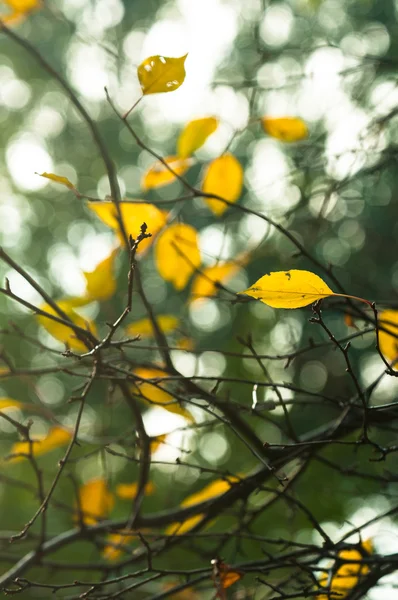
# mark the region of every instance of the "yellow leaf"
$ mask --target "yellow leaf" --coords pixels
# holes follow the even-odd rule
[[[293,117],[275,118],[263,117],[261,120],[264,131],[270,136],[285,142],[294,142],[302,140],[308,136],[308,128],[304,121],[298,118]]]
[[[82,520],[85,525],[93,525],[107,517],[112,509],[114,504],[114,499],[113,495],[108,489],[107,482],[102,478],[95,478],[80,487],[79,492],[79,504],[78,506],[82,514]],[[78,510],[76,513],[75,520],[78,521],[79,515]]]
[[[21,402],[14,400],[10,398],[2,397],[0,397],[0,410],[12,407],[16,408],[20,408],[24,405]]]
[[[53,337],[67,345],[73,350],[80,352],[84,352],[87,351],[87,347],[82,340],[77,337],[73,329],[42,315],[38,315],[37,320]],[[96,335],[96,331],[95,324],[91,321],[85,319],[73,310],[67,301],[59,301],[57,304],[62,311],[70,318],[73,323],[83,329],[85,329]],[[50,314],[58,317],[59,316],[51,306],[45,304],[39,307],[40,309]]]
[[[185,78],[185,68],[184,66],[187,54],[181,57],[175,58],[157,55],[146,58],[138,67],[137,72],[138,78],[144,95],[169,92],[173,91],[180,87]]]
[[[19,454],[30,455],[30,448],[32,447],[33,456],[36,457],[47,453],[57,448],[67,445],[70,441],[72,437],[71,433],[60,427],[55,426],[49,430],[46,436],[41,439],[33,441],[32,446],[26,441],[14,443],[9,453],[17,455]],[[21,456],[16,456],[10,459],[10,462],[18,462],[27,457]]]
[[[51,180],[64,186],[71,190],[76,190],[75,186],[65,177],[50,173],[44,172],[39,175],[40,176]]]
[[[115,249],[110,255],[98,264],[92,272],[83,272],[86,280],[86,297],[89,301],[96,300],[100,301],[110,299],[116,291],[116,282],[114,274],[114,261],[119,249]]]
[[[199,266],[201,262],[197,232],[191,225],[179,223],[168,226],[159,236],[155,248],[155,260],[158,271],[160,275],[163,279],[172,283],[177,290],[182,290],[187,284],[191,276]]]
[[[320,299],[333,295],[335,294],[320,277],[308,271],[302,270],[292,270],[288,271],[273,272],[262,277],[252,286],[247,290],[240,292],[260,300],[264,303],[275,308],[287,308],[292,309],[306,306]]]
[[[384,310],[380,313],[378,318],[379,324],[385,331],[381,329],[379,331],[379,344],[380,350],[386,359],[390,361],[395,361],[398,357],[398,310]]]
[[[243,185],[243,168],[237,159],[231,154],[225,154],[210,163],[205,172],[202,185],[202,190],[204,193],[219,196],[231,203],[235,203],[239,198],[241,194]],[[218,200],[211,198],[204,198],[211,211],[217,216],[221,216],[227,209],[228,205]]]
[[[141,186],[144,191],[164,186],[172,183],[176,179],[176,175],[182,176],[195,162],[189,158],[180,158],[177,156],[169,156],[164,159],[167,164],[173,170],[171,171],[160,161],[155,162],[144,174],[141,181]]]
[[[363,563],[363,558],[373,552],[373,546],[371,540],[367,540],[361,543],[361,549],[346,549],[338,552],[338,567],[336,571],[333,575],[330,582],[330,586],[328,586],[329,577],[327,573],[323,573],[319,580],[319,585],[330,589],[331,594],[323,594],[317,595],[317,600],[328,600],[333,597],[345,598],[358,583],[361,577],[367,574],[370,570],[369,566]],[[358,562],[343,563],[345,560],[354,561]]]
[[[154,333],[151,320],[148,318],[146,318],[135,322],[131,324],[126,328],[126,332],[130,335],[134,336],[139,335],[144,338],[147,337],[153,337]],[[179,323],[179,319],[172,315],[160,315],[156,316],[156,320],[159,327],[163,332],[165,334],[171,333],[178,327]]]
[[[147,233],[153,234],[151,238],[144,239],[140,244],[138,248],[138,254],[142,253],[152,244],[154,237],[158,232],[166,223],[166,212],[161,210],[150,204],[138,202],[125,202],[120,205],[123,220],[127,234],[132,236],[135,240],[140,233],[141,227],[144,222],[148,225]],[[105,224],[118,232],[119,239],[122,240],[116,216],[116,210],[114,204],[110,202],[92,202],[87,205]]]
[[[129,552],[128,546],[137,536],[137,535],[126,530],[125,532],[109,534],[107,538],[108,543],[105,547],[103,553],[103,557],[107,560],[111,561],[115,561],[124,553]]]
[[[116,495],[120,498],[126,500],[130,500],[135,498],[137,493],[138,487],[138,483],[132,483],[130,484],[118,484],[116,488]],[[148,495],[152,494],[156,488],[152,482],[148,482],[145,487],[145,494]]]
[[[165,531],[166,535],[174,536],[175,535],[182,535],[188,532],[194,528],[205,516],[205,514],[200,514],[192,517],[188,518],[184,521],[180,523],[173,523],[167,527]]]
[[[165,383],[161,381],[154,383],[147,381],[137,381],[133,387],[133,392],[141,397],[148,402],[152,404],[160,405],[168,411],[182,416],[191,422],[193,422],[193,417],[187,410],[180,405],[173,395],[164,389]],[[167,373],[160,369],[140,367],[134,370],[133,373],[138,377],[147,380],[161,379],[167,377]]]
[[[217,129],[219,121],[213,117],[207,117],[205,118],[193,120],[186,125],[180,134],[177,143],[177,154],[182,158],[186,158],[192,154],[203,145],[209,136]]]
[[[195,347],[194,341],[191,338],[187,337],[180,337],[176,342],[176,347],[181,350],[189,351],[193,351]]]
[[[243,577],[243,573],[238,571],[232,570],[230,566],[225,563],[220,559],[212,559],[211,563],[213,567],[212,578],[215,585],[218,591],[224,590],[228,588],[238,581]],[[219,597],[219,594],[216,595]]]
[[[187,507],[204,502],[210,499],[213,499],[223,494],[229,490],[234,484],[239,482],[239,478],[232,476],[225,479],[216,480],[212,482],[206,486],[201,490],[185,498],[181,505],[183,507]]]
[[[14,10],[21,13],[27,12],[40,6],[41,4],[41,0],[3,0],[4,3]]]
[[[218,290],[218,284],[225,284],[241,269],[241,265],[235,262],[226,262],[210,267],[204,268],[194,279],[191,292],[191,300],[215,296]]]
[[[161,445],[165,443],[167,436],[167,434],[162,434],[151,438],[150,447],[151,452],[152,454],[156,452],[160,446]]]

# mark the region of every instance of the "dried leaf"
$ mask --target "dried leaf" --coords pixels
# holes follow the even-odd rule
[[[138,78],[144,95],[169,92],[176,90],[181,86],[185,79],[185,68],[184,66],[187,55],[186,53],[184,56],[176,58],[157,55],[146,58],[139,66],[137,70]]]
[[[116,495],[120,498],[126,500],[130,500],[135,498],[137,494],[138,485],[135,481],[135,483],[125,484],[118,484],[116,488]],[[154,484],[152,482],[148,482],[145,487],[145,494],[150,495],[154,492],[155,488]]]
[[[166,212],[161,210],[150,204],[139,202],[123,202],[120,206],[121,212],[127,235],[131,235],[135,239],[140,233],[142,224],[146,223],[148,228],[147,232],[153,235],[151,238],[145,239],[139,245],[137,254],[142,254],[153,242],[154,237],[158,232],[166,223]],[[114,204],[110,202],[92,202],[87,205],[106,225],[117,231],[120,240],[123,242],[119,229],[118,222],[116,216],[116,210]]]
[[[137,381],[132,388],[134,393],[142,397],[143,399],[152,404],[160,405],[169,412],[180,415],[191,422],[193,422],[193,417],[185,408],[180,405],[173,395],[164,389],[165,382],[159,381],[153,383],[145,381],[141,382]],[[161,379],[168,376],[166,372],[160,369],[139,367],[132,372],[138,377],[146,380]]]
[[[79,503],[78,507],[81,512],[81,517],[85,525],[93,525],[107,517],[112,509],[114,504],[114,495],[109,491],[106,480],[103,478],[95,478],[80,487],[79,492]],[[77,512],[75,519],[78,520],[79,516],[79,512]]]
[[[226,596],[222,594],[223,591],[231,586],[238,581],[243,577],[243,573],[232,569],[229,565],[225,563],[220,559],[213,559],[211,562],[213,568],[212,571],[212,579],[218,592],[216,597],[221,598],[226,598]]]
[[[346,598],[352,590],[358,584],[361,577],[369,573],[370,569],[368,565],[363,563],[363,558],[373,552],[373,545],[371,540],[366,540],[361,543],[360,549],[346,549],[338,552],[338,568],[331,578],[330,585],[328,585],[329,577],[327,573],[323,573],[319,580],[320,587],[328,587],[331,593],[317,595],[317,600],[328,600],[332,597]],[[343,563],[345,560],[354,561],[358,562]]]
[[[106,560],[111,561],[115,561],[119,559],[123,554],[128,552],[131,550],[127,546],[138,536],[130,531],[125,531],[125,532],[109,534],[107,538],[107,544],[104,549],[103,556]]]
[[[41,315],[37,315],[37,320],[53,337],[67,345],[73,350],[80,352],[87,352],[87,347],[82,340],[77,337],[73,329],[49,318]],[[96,328],[94,322],[85,319],[77,313],[74,310],[68,303],[68,301],[58,301],[58,306],[69,318],[73,323],[83,329],[85,329],[96,335]],[[45,304],[39,307],[40,309],[54,316],[59,316],[51,306]]]
[[[71,190],[77,191],[74,185],[65,177],[50,173],[44,172],[40,174],[38,174],[42,177],[49,179],[66,187]]]
[[[199,266],[201,262],[197,231],[191,226],[186,224],[178,223],[168,226],[158,237],[155,248],[155,260],[158,271],[160,275],[163,279],[172,283],[177,290],[182,290],[187,284],[191,276]]]
[[[86,280],[86,298],[89,302],[94,300],[101,301],[106,300],[112,297],[116,290],[116,280],[114,274],[114,262],[119,249],[115,249],[110,255],[99,263],[92,272],[83,272]]]
[[[261,120],[264,131],[270,136],[285,142],[294,142],[302,140],[308,136],[308,128],[304,121],[298,118],[292,117],[275,118],[263,117]]]
[[[11,455],[23,454],[27,456],[16,456],[11,458],[9,462],[18,462],[26,458],[31,452],[30,448],[32,448],[33,457],[36,457],[47,453],[55,449],[69,444],[72,437],[71,433],[60,427],[55,426],[48,431],[47,435],[40,439],[34,439],[32,445],[27,441],[18,442],[13,445],[10,451]]]
[[[333,295],[335,294],[320,277],[308,271],[300,270],[291,270],[289,271],[273,272],[262,277],[252,286],[247,290],[239,293],[245,294],[257,299],[270,306],[276,308],[287,308],[292,309],[306,306],[320,299]]]
[[[241,194],[243,185],[243,168],[237,159],[231,154],[225,154],[210,163],[205,172],[202,185],[202,189],[204,193],[219,196],[229,202],[234,204],[238,200]],[[211,211],[217,216],[221,216],[227,209],[228,205],[221,201],[211,198],[204,198]]]
[[[182,158],[187,158],[202,146],[210,135],[217,129],[219,121],[213,117],[204,118],[193,120],[188,123],[181,132],[177,142],[177,154]]]
[[[226,262],[210,267],[204,268],[194,279],[191,291],[191,299],[192,301],[203,298],[215,296],[219,288],[219,284],[225,285],[241,268],[241,265],[236,262]]]
[[[134,336],[139,334],[142,338],[149,337],[154,337],[154,333],[151,320],[148,318],[146,318],[135,322],[129,325],[126,329],[127,334]],[[172,315],[157,315],[156,318],[157,324],[164,334],[168,334],[174,331],[178,327],[179,323],[179,319]]]
[[[167,164],[173,170],[171,171],[160,161],[155,162],[145,173],[142,178],[141,183],[142,189],[146,191],[152,189],[164,186],[172,183],[176,180],[176,175],[182,176],[195,162],[189,158],[181,158],[177,156],[169,156],[164,159]]]
[[[380,350],[386,359],[390,361],[395,361],[398,357],[398,310],[384,310],[380,313],[378,318],[379,324],[385,331],[381,329],[379,331],[379,344]]]

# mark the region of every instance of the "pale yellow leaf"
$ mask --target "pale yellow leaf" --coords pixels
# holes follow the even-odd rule
[[[138,66],[137,71],[138,78],[144,95],[169,92],[173,91],[180,87],[185,78],[185,62],[187,54],[178,58],[155,55],[147,58]]]
[[[137,535],[129,531],[125,531],[125,532],[109,534],[107,538],[107,544],[104,549],[103,556],[106,560],[111,561],[115,561],[121,557],[125,553],[130,551],[128,547],[131,543],[137,536]]]
[[[219,196],[229,202],[234,204],[238,200],[241,194],[243,185],[243,168],[237,159],[231,154],[224,154],[210,163],[205,171],[202,186],[202,191],[207,194]],[[221,201],[213,198],[204,198],[211,211],[217,216],[221,216],[227,209],[228,205]]]
[[[185,408],[180,405],[173,395],[164,389],[165,382],[160,381],[168,376],[166,372],[160,369],[140,367],[132,371],[136,376],[145,380],[155,380],[159,378],[161,380],[152,382],[148,381],[137,381],[133,386],[132,391],[151,404],[160,405],[168,411],[182,416],[193,423],[193,417]]]
[[[93,525],[107,517],[112,509],[114,504],[114,495],[109,491],[106,480],[103,478],[95,478],[80,487],[79,492],[79,506],[81,513],[82,520],[85,525]],[[79,513],[77,509],[75,520],[78,521]]]
[[[132,323],[126,328],[126,332],[130,335],[134,336],[139,335],[143,338],[150,337],[154,337],[154,333],[151,320],[148,318],[146,318]],[[159,327],[164,334],[168,334],[174,331],[178,327],[179,323],[179,319],[172,315],[159,315],[155,317]]]
[[[253,297],[274,308],[287,308],[292,309],[306,306],[318,300],[319,300],[335,294],[320,277],[311,272],[303,270],[292,270],[288,271],[273,272],[262,277],[248,289],[240,293]]]
[[[83,272],[86,280],[86,297],[88,301],[96,300],[101,301],[109,299],[114,295],[116,288],[116,281],[114,273],[114,262],[119,249],[115,249],[110,255],[99,263],[92,272]]]
[[[385,331],[381,329],[379,331],[379,344],[380,350],[386,359],[390,361],[395,361],[398,357],[398,311],[390,309],[381,312],[378,318],[379,324]]]
[[[274,118],[264,117],[261,120],[264,131],[270,136],[285,142],[294,142],[302,140],[308,136],[308,128],[304,121],[299,118],[293,117]]]
[[[121,483],[117,485],[116,490],[116,495],[120,498],[126,500],[130,500],[135,498],[137,494],[138,489],[138,485],[135,481],[134,483],[126,484]],[[148,482],[145,487],[145,495],[150,495],[154,492],[155,488],[154,484],[152,482]]]
[[[37,320],[53,337],[67,345],[73,350],[79,352],[83,352],[87,351],[87,347],[83,341],[77,337],[75,332],[72,328],[62,324],[47,317],[42,315],[37,315]],[[85,319],[81,316],[69,305],[67,300],[57,302],[59,307],[69,318],[74,324],[83,329],[88,330],[96,336],[96,328],[94,322]],[[39,308],[49,314],[59,317],[58,313],[53,308],[46,304],[39,307]]]
[[[144,191],[164,186],[172,183],[176,180],[176,175],[182,176],[195,162],[189,158],[181,158],[177,156],[169,156],[164,159],[167,164],[172,170],[170,170],[160,161],[155,162],[144,174],[141,181],[141,186]]]
[[[32,446],[28,441],[17,442],[13,445],[10,451],[10,454],[15,455],[21,454],[28,455],[30,454],[30,448],[32,448],[33,457],[36,457],[47,453],[55,449],[69,444],[72,437],[72,434],[61,427],[55,426],[48,431],[47,435],[40,439],[33,438]],[[27,457],[21,456],[15,456],[10,459],[10,462],[18,462]]]
[[[139,202],[124,202],[120,204],[121,212],[127,235],[131,235],[135,240],[140,233],[142,224],[147,223],[147,233],[152,234],[152,237],[143,240],[140,244],[138,248],[137,254],[142,254],[153,242],[154,237],[158,232],[166,223],[167,213],[150,204]],[[119,239],[122,240],[116,215],[116,210],[114,204],[110,202],[92,202],[87,205],[106,225],[118,232]]]
[[[75,190],[76,189],[74,185],[65,177],[50,173],[44,172],[40,174],[40,176],[51,180],[64,186],[71,190]]]
[[[213,117],[204,118],[193,120],[188,123],[181,132],[177,142],[177,154],[182,158],[187,158],[203,145],[209,136],[217,129],[219,121]]]
[[[224,285],[241,269],[241,265],[236,262],[226,262],[213,266],[204,268],[194,279],[191,291],[191,299],[192,301],[203,298],[215,296],[219,288],[219,284]]]
[[[333,597],[346,598],[360,581],[360,578],[369,573],[370,569],[368,565],[362,562],[365,557],[373,552],[373,545],[370,539],[361,543],[361,550],[353,549],[346,549],[338,552],[339,567],[333,575],[329,586],[328,585],[329,577],[327,573],[323,573],[319,579],[319,585],[322,587],[329,587],[331,595],[321,594],[317,595],[317,600],[328,600]],[[357,561],[357,562],[344,563],[344,560]]]
[[[201,263],[198,236],[197,231],[190,225],[180,223],[176,223],[167,227],[158,237],[155,248],[155,261],[159,274],[163,279],[172,283],[177,290],[182,290],[187,284],[192,275]]]

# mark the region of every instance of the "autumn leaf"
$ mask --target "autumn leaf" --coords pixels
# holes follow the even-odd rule
[[[383,328],[379,330],[379,346],[381,352],[388,361],[395,361],[398,357],[398,310],[385,310],[380,313],[378,318],[379,326]]]
[[[243,573],[232,569],[229,565],[225,563],[220,559],[214,559],[211,561],[212,567],[212,579],[214,583],[217,590],[217,595],[216,597],[222,600],[227,597],[223,594],[223,591],[229,588],[243,577]]]
[[[30,455],[31,451],[34,457],[40,456],[60,447],[68,445],[73,435],[68,431],[60,427],[55,426],[48,431],[47,435],[40,439],[33,439],[32,444],[27,441],[18,442],[13,445],[10,451],[11,459],[10,457],[10,462],[18,462]],[[16,456],[18,455],[27,455],[25,456]]]
[[[73,350],[79,352],[83,352],[87,351],[87,347],[83,341],[77,337],[74,329],[45,316],[41,315],[37,315],[37,320],[53,337],[67,345]],[[81,328],[87,330],[96,335],[96,328],[94,322],[82,317],[70,306],[67,301],[58,301],[57,306],[68,316],[72,323]],[[58,313],[47,303],[39,307],[39,308],[49,314],[59,317]]]
[[[22,408],[23,404],[23,403],[13,399],[5,397],[0,397],[0,410],[2,410],[8,408]]]
[[[109,491],[106,480],[103,478],[95,478],[82,485],[79,490],[79,498],[78,509],[76,513],[75,520],[78,521],[80,516],[85,525],[93,525],[107,517],[112,509],[114,504],[114,495]]]
[[[282,141],[291,143],[292,142],[300,141],[308,136],[308,128],[304,121],[298,118],[292,117],[275,118],[263,117],[261,120],[264,131],[270,136]]]
[[[107,544],[104,549],[103,556],[106,560],[111,561],[116,561],[124,553],[129,551],[128,545],[138,536],[130,531],[125,531],[125,532],[109,534],[107,538]]]
[[[220,157],[212,161],[205,170],[202,186],[202,191],[206,194],[219,196],[231,203],[236,203],[241,194],[243,185],[243,168],[237,159],[231,154],[225,154]],[[228,205],[221,201],[213,198],[205,198],[205,201],[213,213],[217,216],[221,216],[227,209]]]
[[[166,212],[161,210],[150,204],[139,202],[122,202],[120,206],[121,213],[127,234],[136,239],[140,233],[142,224],[146,223],[148,228],[147,232],[153,236],[143,240],[138,247],[137,254],[142,254],[153,242],[154,237],[158,232],[166,223]],[[116,231],[121,242],[123,243],[123,239],[120,232],[114,204],[110,202],[92,202],[87,205],[103,222],[103,223]]]
[[[146,191],[152,189],[164,186],[173,183],[175,180],[177,175],[182,176],[195,162],[189,158],[181,158],[177,156],[169,156],[164,159],[167,164],[172,170],[169,169],[160,161],[155,162],[145,173],[142,178],[141,183],[142,189]]]
[[[36,9],[40,8],[42,4],[41,0],[3,0],[3,4],[5,4],[12,12],[8,14],[4,15],[0,13],[0,20],[7,25],[13,25],[17,24],[21,21],[31,12]]]
[[[161,381],[154,382],[137,380],[132,389],[134,393],[141,397],[146,401],[152,404],[160,405],[166,410],[172,413],[180,415],[191,422],[193,422],[193,417],[185,408],[181,406],[171,393],[162,388],[166,384]],[[134,370],[132,373],[141,379],[146,380],[162,379],[168,376],[166,372],[160,369],[140,367]]]
[[[120,498],[126,500],[130,500],[135,498],[137,494],[138,489],[138,485],[135,481],[134,483],[128,483],[130,484],[122,483],[117,485],[116,490],[116,495]],[[153,482],[148,482],[145,487],[145,495],[149,495],[153,493],[155,489]]]
[[[217,294],[219,288],[219,284],[225,285],[241,269],[242,265],[235,261],[233,262],[226,262],[213,266],[204,268],[194,279],[191,291],[191,301],[203,298],[211,297]]]
[[[111,298],[114,294],[116,289],[116,280],[114,274],[114,262],[119,249],[117,248],[106,258],[99,263],[98,264],[93,271],[83,273],[86,280],[86,292],[85,297],[89,302],[94,300],[101,301]]]
[[[186,158],[190,156],[203,145],[209,136],[217,129],[219,121],[213,117],[204,118],[193,120],[188,123],[181,132],[177,142],[177,153],[179,157]]]
[[[188,518],[184,521],[180,523],[178,522],[173,523],[166,528],[165,533],[167,535],[173,536],[178,535],[182,535],[188,532],[194,528],[198,524],[199,524],[206,515],[204,514],[199,514]]]
[[[185,62],[187,55],[186,53],[184,56],[176,58],[157,55],[146,58],[138,67],[137,72],[139,81],[144,95],[169,92],[176,90],[181,86],[185,79]]]
[[[60,184],[75,192],[77,191],[74,185],[65,177],[50,173],[44,172],[38,175],[40,175],[40,176],[48,179],[52,181]]]
[[[328,584],[329,578],[328,573],[323,573],[319,580],[320,587],[328,587],[331,593],[317,595],[317,600],[328,600],[333,597],[346,598],[359,582],[361,577],[367,574],[370,570],[369,566],[363,563],[363,557],[370,555],[373,551],[373,546],[371,540],[366,540],[361,543],[360,549],[345,549],[338,552],[337,559],[338,557],[337,565],[340,565],[332,576],[329,586]],[[347,564],[347,560],[352,561]]]
[[[180,223],[176,223],[166,228],[158,237],[155,248],[155,261],[159,274],[163,279],[172,283],[177,290],[182,290],[187,284],[192,275],[201,263],[197,232],[192,226]]]
[[[131,323],[126,329],[127,334],[134,336],[139,335],[143,338],[150,337],[154,337],[154,332],[152,322],[149,318],[147,318]],[[159,327],[164,334],[168,334],[174,331],[178,327],[179,323],[179,319],[172,315],[156,315],[156,321]]]

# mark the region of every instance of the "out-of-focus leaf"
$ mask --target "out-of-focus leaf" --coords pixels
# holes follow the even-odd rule
[[[199,514],[192,517],[187,518],[186,520],[180,523],[173,523],[167,527],[165,531],[166,535],[174,536],[175,535],[182,535],[188,532],[194,528],[205,516],[205,514]]]
[[[318,300],[335,294],[319,276],[311,272],[303,270],[292,270],[288,271],[273,272],[262,277],[247,290],[240,292],[260,300],[269,306],[276,308],[287,308],[292,309],[306,306]]]
[[[373,545],[371,540],[366,540],[361,543],[360,549],[345,549],[338,552],[338,564],[340,565],[332,576],[329,587],[328,585],[329,577],[327,573],[323,573],[319,580],[320,587],[328,587],[331,593],[317,595],[317,600],[328,600],[334,597],[344,598],[348,596],[352,590],[356,587],[359,582],[361,577],[369,573],[370,569],[368,565],[363,563],[363,558],[369,555],[373,552]],[[348,563],[343,562],[347,560],[352,561]]]
[[[191,422],[193,422],[193,417],[185,408],[180,405],[173,395],[164,389],[165,383],[161,381],[154,383],[147,381],[139,382],[138,380],[134,385],[132,389],[134,393],[142,397],[143,399],[152,404],[160,405],[169,412],[180,415]],[[139,367],[132,372],[138,377],[147,380],[167,378],[167,373],[160,369]]]
[[[135,534],[128,531],[125,532],[109,534],[107,538],[107,544],[104,549],[103,553],[103,557],[107,560],[112,562],[118,560],[124,553],[129,552],[129,544],[138,536]]]
[[[194,350],[195,346],[193,339],[188,337],[180,337],[176,342],[176,347],[181,350],[190,351]]]
[[[198,594],[192,589],[182,589],[184,590],[173,592],[172,596],[173,600],[199,600]],[[173,582],[169,582],[165,583],[163,587],[165,591],[170,591],[174,588],[178,588],[181,582],[177,581]]]
[[[120,498],[126,500],[130,500],[135,498],[137,493],[138,488],[138,484],[136,483],[124,484],[122,483],[117,485],[116,490],[116,495]],[[145,494],[148,495],[152,494],[156,488],[152,482],[148,482],[145,487]]]
[[[106,480],[103,478],[95,478],[82,485],[79,490],[79,505],[82,520],[85,525],[93,525],[107,517],[112,509],[114,504],[114,495],[109,491]],[[76,520],[78,520],[79,514],[77,511],[76,516]]]
[[[150,449],[152,454],[156,452],[161,445],[165,443],[167,436],[167,434],[162,434],[157,436],[151,437],[150,445]]]
[[[221,593],[238,581],[243,577],[243,573],[232,569],[229,565],[225,563],[220,559],[213,559],[211,562],[213,568],[212,577],[214,583],[217,590],[217,598],[225,598],[225,595]]]
[[[13,407],[16,408],[22,408],[23,404],[24,403],[19,402],[19,401],[4,397],[0,397],[0,410],[7,408]]]
[[[7,14],[2,14],[1,7],[0,5],[0,17],[1,21],[7,25],[16,25],[25,18],[28,14],[34,10],[41,8],[42,4],[41,0],[3,0],[3,4],[5,5],[12,11]]]
[[[207,194],[213,194],[222,198],[231,203],[236,203],[241,194],[243,185],[243,168],[237,159],[231,154],[227,153],[212,161],[205,170],[202,186],[203,192]],[[219,200],[211,198],[204,198],[211,211],[217,216],[221,216],[227,209],[228,205]]]
[[[114,295],[116,288],[116,281],[114,273],[114,264],[115,258],[119,249],[115,249],[110,255],[99,263],[92,272],[83,272],[86,280],[86,297],[89,301],[96,300],[100,301],[109,299]]]
[[[154,333],[151,320],[148,318],[147,318],[131,323],[126,329],[127,333],[132,336],[139,335],[144,338],[147,337],[153,337]],[[155,318],[160,329],[166,334],[173,332],[179,325],[179,319],[172,315],[159,315]]]
[[[72,328],[62,324],[42,315],[38,315],[37,320],[53,337],[67,345],[73,350],[79,352],[83,352],[87,351],[87,348],[83,341],[78,338]],[[96,332],[96,328],[94,322],[83,318],[71,308],[67,301],[59,301],[57,304],[62,310],[71,320],[76,325],[83,329],[90,330],[95,336]],[[39,307],[40,309],[52,315],[59,316],[51,306],[45,304]]]
[[[274,118],[264,117],[261,120],[264,131],[272,137],[285,142],[294,142],[302,140],[308,136],[308,128],[304,121],[299,118],[293,117]]]
[[[192,226],[180,223],[176,223],[166,228],[158,237],[155,248],[155,260],[158,271],[160,275],[163,279],[172,283],[177,290],[182,290],[187,284],[191,276],[201,263],[197,232]]]
[[[385,310],[380,313],[378,319],[379,325],[387,331],[379,330],[379,346],[382,353],[387,360],[392,361],[396,360],[398,357],[398,310]]]
[[[185,79],[185,62],[187,54],[183,56],[174,58],[156,55],[146,58],[138,67],[137,72],[138,78],[144,95],[169,92],[173,91],[179,88]]]
[[[204,118],[193,120],[188,123],[181,132],[177,142],[177,153],[182,158],[187,158],[203,145],[209,136],[217,129],[219,121],[213,117]]]
[[[44,172],[39,175],[42,177],[49,179],[54,182],[58,183],[68,188],[68,189],[76,191],[76,189],[74,185],[65,177],[61,176],[51,173]]]
[[[23,454],[28,456],[30,453],[30,448],[32,448],[33,457],[36,457],[47,453],[55,449],[69,444],[72,437],[71,433],[60,427],[54,427],[49,430],[46,436],[38,440],[34,439],[32,446],[29,442],[25,441],[15,443],[12,447],[9,454],[14,455]],[[23,456],[16,456],[11,458],[9,462],[18,462],[27,457]]]
[[[164,159],[169,166],[173,170],[171,171],[160,161],[155,162],[144,174],[141,181],[141,186],[143,190],[155,189],[172,183],[176,179],[176,175],[182,176],[195,162],[189,158],[183,158],[176,156],[169,156]]]
[[[127,234],[136,239],[140,233],[142,224],[146,223],[148,227],[147,232],[153,235],[151,238],[144,239],[140,244],[138,248],[137,254],[143,253],[152,243],[155,236],[158,232],[166,223],[166,212],[161,210],[150,204],[139,202],[125,202],[120,205],[123,220]],[[116,215],[116,210],[114,204],[110,202],[92,202],[87,205],[105,224],[115,230],[118,234],[119,239],[122,240]]]
[[[224,285],[241,269],[241,265],[236,262],[226,262],[213,266],[204,268],[194,279],[191,291],[191,299],[192,301],[203,298],[215,296],[218,290],[218,284]]]

